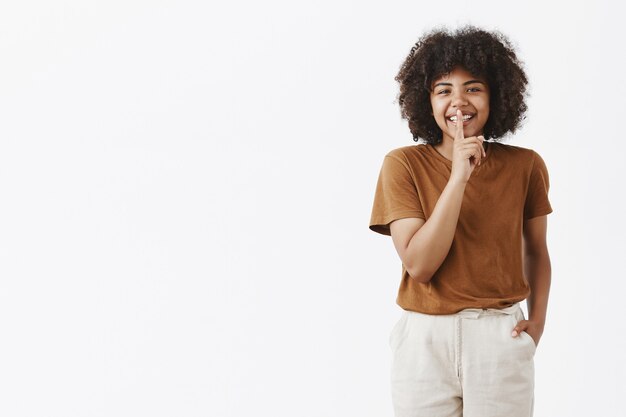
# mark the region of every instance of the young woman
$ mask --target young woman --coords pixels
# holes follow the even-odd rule
[[[411,50],[396,78],[400,85],[399,104],[415,141],[422,139],[425,143],[393,149],[385,155],[378,179],[369,228],[378,233],[389,235],[402,262],[402,275],[396,303],[404,310],[388,338],[392,352],[391,391],[396,417],[531,417],[534,404],[534,357],[545,323],[551,275],[550,260],[546,243],[547,215],[553,211],[548,197],[549,183],[548,171],[542,157],[532,149],[500,143],[507,132],[514,133],[524,118],[527,79],[510,43],[501,33],[466,26],[451,34],[446,29],[436,29],[424,35]],[[518,303],[527,299],[528,320]]]

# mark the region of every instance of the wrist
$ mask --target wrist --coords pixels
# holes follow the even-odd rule
[[[468,181],[466,180],[450,177],[447,184],[453,187],[464,187],[466,186]]]
[[[528,321],[531,322],[538,328],[539,328],[542,332],[545,326],[545,319],[535,319],[529,318]]]

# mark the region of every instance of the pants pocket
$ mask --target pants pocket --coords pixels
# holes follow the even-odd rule
[[[537,347],[533,338],[527,332],[523,331],[522,330],[521,335],[522,337],[526,337],[528,340],[532,347],[533,353],[536,351]]]
[[[527,345],[529,345],[530,348],[533,354],[533,356],[536,351],[537,347],[534,340],[531,335],[529,335],[526,331],[522,330],[518,336],[520,338],[526,341]],[[523,310],[520,309],[517,313],[513,315],[514,319],[514,325],[516,325],[519,321],[524,320],[526,320]]]

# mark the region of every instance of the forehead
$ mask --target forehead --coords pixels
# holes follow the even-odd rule
[[[481,81],[486,84],[486,80],[482,77],[474,75],[465,69],[461,67],[454,67],[450,73],[442,75],[432,81],[431,87],[434,87],[438,83],[444,82],[445,83],[464,83],[471,80],[476,80]]]

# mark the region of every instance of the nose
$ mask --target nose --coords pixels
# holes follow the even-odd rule
[[[451,103],[452,107],[457,107],[455,108],[466,106],[468,103],[467,99],[465,95],[464,91],[458,91],[452,94]]]

